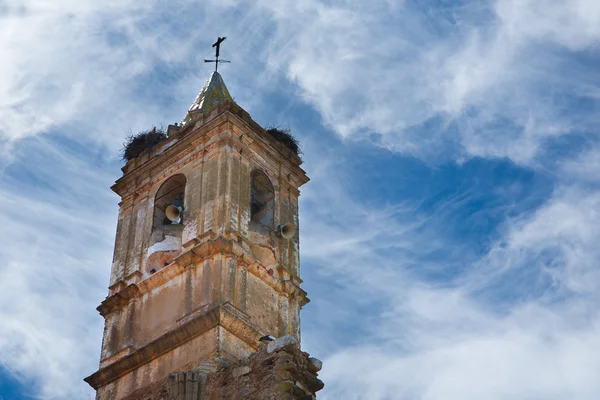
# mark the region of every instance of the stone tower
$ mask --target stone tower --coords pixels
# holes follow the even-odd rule
[[[97,309],[105,319],[105,325],[99,370],[85,379],[97,392],[97,399],[108,400],[130,398],[141,390],[178,372],[193,370],[201,363],[216,359],[241,360],[256,352],[262,344],[258,341],[263,335],[289,336],[300,342],[299,310],[309,301],[300,286],[299,267],[298,214],[299,187],[308,181],[297,154],[254,122],[247,113],[233,101],[221,76],[215,71],[210,77],[180,125],[169,126],[167,139],[128,161],[123,168],[123,175],[112,188],[121,198],[114,254],[108,296]]]

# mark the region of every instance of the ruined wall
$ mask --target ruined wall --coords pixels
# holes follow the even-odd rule
[[[262,347],[259,351],[247,358],[236,362],[230,362],[224,358],[218,358],[203,363],[195,369],[172,374],[167,378],[154,383],[128,396],[123,400],[232,400],[236,399],[253,400],[314,400],[318,391],[325,385],[317,377],[322,365],[320,361],[301,351],[293,336],[284,336]]]

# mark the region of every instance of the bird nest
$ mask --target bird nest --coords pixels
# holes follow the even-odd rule
[[[122,154],[122,158],[127,161],[129,161],[137,157],[144,151],[154,146],[167,139],[167,135],[163,129],[157,129],[156,127],[148,131],[143,131],[136,134],[132,134],[127,137],[126,141],[123,145]]]
[[[301,155],[301,152],[298,140],[292,135],[290,129],[285,129],[277,127],[269,127],[265,130],[274,138],[283,144],[287,147],[293,152],[297,155]]]
[[[161,128],[157,129],[156,127],[151,130],[129,135],[123,145],[122,154],[122,158],[127,161],[130,161],[138,156],[144,151],[155,146],[163,141],[168,137],[165,131]],[[300,156],[301,152],[298,140],[292,135],[290,130],[277,127],[268,127],[265,131],[275,139],[283,144],[295,154]]]

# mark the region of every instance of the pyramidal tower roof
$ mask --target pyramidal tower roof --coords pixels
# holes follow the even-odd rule
[[[213,108],[218,105],[227,101],[233,101],[233,100],[220,74],[215,70],[210,76],[195,100],[190,107],[181,125],[183,125],[190,121],[195,114],[207,114]]]

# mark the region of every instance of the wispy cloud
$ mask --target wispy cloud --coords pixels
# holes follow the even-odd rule
[[[305,264],[323,279],[332,280],[337,287],[331,300],[316,306],[310,319],[311,332],[323,332],[304,340],[309,351],[326,355],[323,376],[329,387],[322,398],[381,399],[547,398],[552,399],[573,398],[594,399],[600,389],[592,372],[600,360],[585,350],[598,344],[600,317],[598,313],[597,279],[598,203],[597,194],[584,191],[577,186],[557,188],[541,207],[506,218],[492,233],[496,237],[482,257],[472,260],[462,254],[463,266],[446,277],[440,276],[440,271],[457,268],[448,256],[437,259],[427,256],[440,250],[450,253],[456,242],[438,229],[452,223],[451,214],[435,213],[433,222],[407,204],[401,212],[368,208],[357,199],[350,200],[344,185],[354,183],[339,176],[337,165],[320,171],[312,181],[318,195],[304,200],[310,215],[305,223],[303,243]],[[459,200],[452,200],[456,212],[464,207]]]
[[[101,318],[93,310],[106,293],[107,267],[110,261],[115,221],[115,198],[105,189],[112,179],[111,173],[94,170],[89,160],[93,153],[75,154],[66,146],[39,139],[29,139],[16,145],[17,151],[26,153],[27,157],[18,157],[24,161],[13,164],[5,177],[0,195],[0,209],[4,210],[0,215],[0,259],[3,265],[0,269],[0,318],[3,322],[0,332],[0,359],[3,367],[38,384],[33,392],[43,398],[88,398],[91,392],[81,380],[82,370],[92,370],[97,364],[97,350],[100,346]]]
[[[0,60],[0,115],[0,227],[0,360],[2,366],[35,382],[35,395],[47,399],[92,398],[92,391],[80,380],[97,366],[102,326],[95,308],[106,293],[118,199],[107,190],[119,173],[116,154],[127,131],[179,120],[209,72],[200,67],[216,34],[228,36],[226,51],[236,64],[224,73],[229,89],[243,107],[266,120],[283,120],[293,125],[304,145],[305,167],[313,180],[303,189],[301,215],[303,276],[312,301],[303,313],[303,344],[315,356],[325,358],[323,399],[599,398],[600,388],[593,374],[600,362],[593,350],[599,343],[597,242],[599,238],[598,152],[598,53],[600,6],[586,0],[528,0],[400,2],[317,1],[136,3],[128,0],[47,2],[32,0],[0,4]],[[376,162],[387,174],[376,174],[362,166]]]
[[[596,133],[595,117],[569,107],[565,99],[582,102],[596,99],[594,87],[598,77],[592,64],[584,64],[564,55],[593,49],[600,37],[595,21],[600,17],[600,7],[585,1],[499,1],[486,3],[458,2],[404,3],[399,7],[385,2],[365,3],[338,2],[328,5],[316,1],[272,6],[278,26],[277,34],[269,48],[269,63],[282,70],[298,84],[304,98],[319,110],[325,122],[344,137],[351,138],[373,133],[380,135],[379,141],[388,148],[427,157],[444,155],[456,158],[461,156],[508,157],[519,163],[531,164],[548,139],[584,128]],[[575,67],[577,74],[569,73]]]

